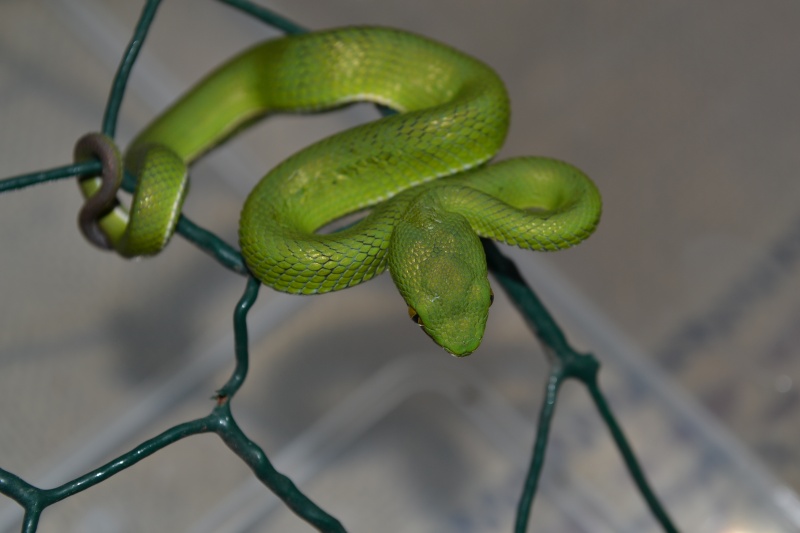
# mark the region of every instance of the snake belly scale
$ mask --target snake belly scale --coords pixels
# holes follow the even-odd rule
[[[376,102],[400,113],[341,132],[296,153],[269,172],[250,193],[242,211],[239,231],[242,253],[251,272],[265,284],[286,293],[313,294],[338,290],[366,281],[388,268],[415,321],[440,345],[455,356],[469,355],[481,342],[492,297],[480,236],[535,250],[557,250],[577,244],[592,233],[599,219],[602,204],[596,187],[581,171],[563,162],[542,158],[517,158],[494,164],[485,164],[501,149],[509,125],[509,101],[502,81],[487,65],[447,46],[413,34],[385,28],[345,28],[271,40],[250,49],[219,67],[155,120],[133,142],[128,151],[137,169],[171,167],[140,162],[167,150],[186,165],[264,115],[285,112],[302,113],[322,111],[361,101]],[[334,220],[366,208],[371,210],[364,220],[338,233],[320,234],[317,230]],[[158,178],[157,171],[139,174],[139,182]],[[168,231],[155,222],[141,231]]]

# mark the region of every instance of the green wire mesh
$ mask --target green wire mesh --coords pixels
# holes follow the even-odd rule
[[[228,269],[247,278],[245,290],[234,311],[235,368],[231,376],[215,395],[216,405],[207,416],[174,426],[94,470],[54,488],[47,489],[36,487],[12,473],[0,468],[0,492],[17,502],[24,510],[22,532],[36,532],[41,513],[49,506],[98,484],[175,442],[193,435],[214,432],[248,466],[261,481],[304,521],[323,532],[345,532],[343,525],[304,495],[290,479],[276,470],[263,450],[238,427],[231,410],[231,401],[246,379],[249,365],[247,315],[257,298],[261,283],[249,274],[239,251],[213,233],[201,227],[182,215],[177,226],[177,233],[204,251]],[[634,483],[657,521],[667,533],[678,531],[648,483],[645,475],[598,385],[599,361],[590,354],[580,353],[570,346],[563,332],[521,276],[513,262],[502,254],[493,242],[483,240],[489,269],[521,313],[547,353],[551,364],[528,471],[517,508],[515,533],[527,532],[531,511],[545,459],[549,433],[561,387],[566,380],[575,379],[585,386],[621,455]],[[115,76],[103,118],[102,132],[114,137],[119,111],[130,73],[160,4],[160,0],[148,0]],[[86,161],[0,180],[0,193],[68,177],[94,175],[100,171],[99,161]],[[292,22],[246,0],[219,0],[289,34],[307,31]],[[127,174],[122,188],[131,191],[136,178]],[[381,113],[388,114],[390,110],[380,109]]]

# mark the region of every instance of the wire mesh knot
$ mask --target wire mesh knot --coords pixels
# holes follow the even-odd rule
[[[99,248],[111,250],[113,246],[109,237],[100,227],[99,221],[119,204],[116,194],[122,184],[122,162],[120,152],[113,139],[102,133],[88,133],[80,138],[74,147],[74,158],[76,162],[81,162],[91,159],[99,160],[103,166],[99,177],[90,175],[77,176],[86,196],[86,200],[78,216],[78,225],[85,238]],[[87,188],[83,186],[90,180],[95,180],[94,192],[86,194]]]

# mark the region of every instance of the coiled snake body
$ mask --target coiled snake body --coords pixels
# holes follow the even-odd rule
[[[132,215],[155,204],[168,215],[139,214],[137,225],[105,221],[111,241],[124,256],[155,254],[169,240],[183,198],[185,166],[265,113],[321,111],[363,100],[385,105],[400,113],[336,134],[297,153],[268,173],[249,195],[242,211],[239,232],[242,252],[249,269],[261,282],[283,292],[308,294],[344,289],[369,279],[388,268],[415,321],[441,346],[456,356],[470,354],[481,342],[492,296],[479,235],[533,250],[556,250],[575,245],[590,235],[599,220],[601,204],[597,189],[581,171],[565,163],[545,158],[519,158],[485,166],[501,147],[509,124],[509,103],[502,81],[484,64],[446,46],[412,34],[384,28],[347,28],[276,39],[256,46],[221,66],[161,115],[136,138],[127,151],[126,165],[140,180],[132,204]],[[371,207],[367,218],[341,232],[321,235],[316,231],[335,219]],[[165,194],[175,190],[176,206],[163,207]]]

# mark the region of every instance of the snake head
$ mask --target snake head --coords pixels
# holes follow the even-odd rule
[[[439,213],[425,223],[400,221],[394,229],[388,257],[390,274],[409,308],[409,315],[434,341],[451,354],[460,357],[469,355],[481,344],[489,310],[493,298],[487,275],[485,256],[479,239],[462,216],[452,213]]]

